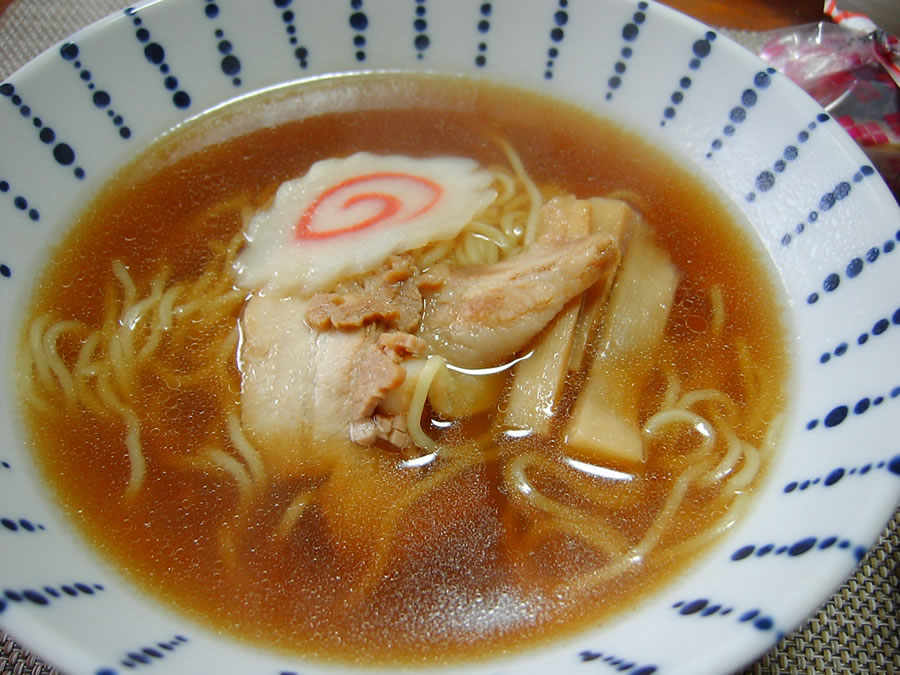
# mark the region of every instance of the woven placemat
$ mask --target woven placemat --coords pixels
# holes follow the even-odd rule
[[[864,558],[853,574],[818,612],[799,628],[784,638],[760,660],[741,671],[739,675],[828,675],[854,673],[900,674],[900,511],[883,533],[875,547]],[[129,5],[124,0],[15,0],[0,17],[0,81],[44,50],[83,26]],[[0,675],[60,675],[59,671],[49,666],[21,647],[0,630]]]

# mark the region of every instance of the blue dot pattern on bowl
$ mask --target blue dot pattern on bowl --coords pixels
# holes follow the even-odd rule
[[[416,35],[413,41],[414,47],[417,52],[416,58],[420,60],[424,58],[424,53],[430,45],[430,39],[427,33],[428,25],[426,0],[415,0],[415,4],[413,25]]]
[[[483,36],[490,32],[491,25],[490,20],[493,10],[492,2],[485,2],[480,5],[479,10],[480,17],[477,22],[476,27],[477,32]],[[474,59],[474,64],[480,68],[484,68],[487,64],[488,43],[482,40],[477,43],[477,54]]]
[[[754,74],[753,83],[754,87],[744,89],[740,95],[740,102],[729,110],[727,123],[722,127],[722,134],[725,138],[734,137],[740,125],[746,121],[751,109],[756,106],[763,91],[769,88],[773,76],[776,72],[772,67]],[[709,160],[726,145],[724,139],[718,136],[710,142],[710,150],[706,156]]]
[[[559,0],[558,7],[554,12],[552,22],[553,26],[549,32],[549,37],[551,44],[547,51],[547,56],[546,69],[544,73],[544,78],[548,80],[553,79],[553,72],[554,64],[560,53],[560,46],[563,41],[565,36],[565,32],[564,28],[568,22],[569,15],[566,9],[568,6],[568,0]]]
[[[353,44],[356,49],[355,56],[357,61],[362,62],[366,60],[366,52],[364,48],[367,44],[365,33],[369,24],[368,16],[365,12],[361,11],[363,7],[363,0],[351,0],[351,8],[353,11],[349,18],[349,24],[355,33],[353,40]]]
[[[179,80],[172,72],[170,65],[166,61],[166,52],[162,44],[152,39],[151,31],[144,25],[143,19],[134,8],[125,9],[125,14],[130,17],[135,30],[134,35],[138,43],[143,46],[143,53],[147,62],[156,68],[163,79],[163,84],[166,90],[172,92],[171,101],[176,108],[184,110],[191,106],[191,98],[187,91],[179,88]]]
[[[46,526],[42,523],[36,522],[31,519],[19,516],[11,516],[7,515],[0,515],[0,536],[12,533],[27,534],[36,534],[47,530]],[[0,460],[0,470],[7,472],[12,471],[12,466],[7,460]]]
[[[43,118],[38,116],[22,95],[17,92],[13,84],[7,82],[0,85],[0,95],[17,108],[23,120],[29,121],[41,143],[49,147],[54,159],[59,165],[67,167],[74,165],[77,154],[70,143],[59,140],[54,129],[46,124]],[[86,176],[83,167],[73,166],[73,175],[80,180]],[[18,198],[16,205],[20,210],[24,210],[28,207],[23,198]],[[33,220],[37,220],[36,210],[34,215],[30,214]]]
[[[847,477],[860,477],[867,476],[870,472],[885,470],[894,475],[900,477],[900,453],[887,460],[864,463],[856,467],[847,468],[837,467],[831,470],[827,475],[804,479],[799,481],[791,481],[784,486],[783,490],[784,494],[801,493],[815,486],[831,487]]]
[[[871,266],[881,258],[882,250],[885,255],[892,253],[895,248],[895,242],[888,240],[881,245],[868,247],[865,253],[854,257],[846,264],[844,277],[848,279],[855,279],[863,272],[867,265]],[[827,294],[831,294],[841,286],[842,275],[837,272],[829,272],[822,282],[822,291]],[[819,302],[823,296],[817,291],[812,291],[806,298],[807,304],[813,305]],[[894,237],[900,242],[900,230]]]
[[[870,339],[884,335],[892,326],[900,327],[900,306],[887,316],[882,316],[873,322],[870,329],[858,333],[855,342],[858,348],[871,344]],[[849,341],[841,341],[833,350],[821,353],[819,360],[821,364],[831,363],[834,358],[839,358],[847,354],[850,349]],[[868,261],[872,262],[879,256],[879,248],[873,248],[865,255]],[[895,248],[891,246],[889,252]]]
[[[853,404],[842,403],[835,406],[824,415],[822,419],[814,418],[808,421],[806,427],[810,431],[820,428],[831,429],[844,423],[851,415],[860,416],[872,409],[880,407],[887,401],[896,401],[900,396],[900,385],[894,387],[888,392],[860,398]]]
[[[620,50],[621,60],[616,61],[613,66],[613,73],[607,81],[607,91],[605,97],[610,102],[613,98],[613,92],[621,87],[627,68],[626,62],[634,55],[633,45],[639,37],[640,27],[647,19],[648,2],[638,2],[637,10],[632,16],[632,21],[624,25],[621,31],[621,38],[626,43]]]
[[[663,118],[660,122],[660,127],[666,127],[666,121],[676,118],[676,107],[682,104],[693,81],[689,75],[684,75],[679,78],[677,87],[668,98],[671,105],[666,106],[663,111]],[[696,40],[691,47],[691,56],[687,67],[692,71],[699,70],[703,62],[711,53],[713,42],[716,38],[716,32],[708,31],[703,38]],[[624,66],[621,62],[617,62],[616,68]],[[639,15],[635,14],[636,24]]]
[[[732,553],[732,561],[740,561],[750,559],[752,555],[757,558],[761,558],[771,554],[778,556],[796,557],[812,551],[825,551],[835,547],[839,550],[852,550],[857,561],[861,560],[867,549],[863,546],[854,546],[849,539],[831,535],[820,539],[814,536],[806,537],[789,544],[779,544],[769,543],[762,545],[744,545]]]
[[[7,195],[11,198],[16,209],[26,215],[31,221],[36,222],[40,220],[40,212],[35,208],[30,206],[28,199],[21,195],[15,193],[8,181],[0,177],[0,193]],[[9,276],[9,273],[4,273],[3,276]]]
[[[781,243],[786,246],[790,244],[794,237],[808,231],[808,226],[816,224],[823,212],[828,212],[839,202],[843,201],[850,193],[852,189],[851,183],[860,183],[866,178],[876,174],[875,170],[870,165],[863,165],[849,178],[840,182],[832,188],[827,189],[823,192],[818,200],[817,207],[810,210],[805,217],[805,222],[801,222],[795,225],[792,232],[788,231],[781,237]],[[798,135],[801,142],[805,142],[809,139],[807,132],[802,132]],[[812,299],[810,304],[816,300]]]
[[[679,601],[673,604],[672,608],[677,610],[679,616],[704,618],[713,617],[734,617],[739,624],[749,626],[761,631],[774,631],[776,640],[780,640],[784,632],[775,628],[775,620],[771,617],[762,613],[761,609],[753,608],[736,615],[736,609],[726,604],[718,604],[706,598],[699,598],[691,601]]]
[[[179,634],[167,640],[157,642],[151,646],[143,646],[135,650],[131,650],[121,659],[120,664],[125,668],[132,670],[140,667],[153,665],[170,655],[179,648],[190,643],[189,639],[183,635]],[[95,675],[117,675],[118,671],[112,668],[104,667],[97,670]]]
[[[0,614],[10,610],[14,605],[27,604],[40,607],[49,607],[56,601],[71,598],[87,598],[105,590],[103,585],[98,583],[90,584],[81,582],[63,584],[58,587],[46,586],[40,590],[34,589],[14,589],[6,588],[0,591]]]
[[[96,109],[104,111],[114,126],[118,128],[118,135],[123,139],[130,139],[132,131],[125,123],[124,118],[111,107],[112,99],[108,91],[104,89],[98,89],[91,72],[79,58],[79,47],[75,43],[67,42],[60,48],[59,53],[64,60],[71,63],[79,78],[84,84],[91,97],[92,102]]]
[[[593,650],[584,650],[579,653],[579,658],[582,663],[598,663],[603,664],[618,672],[627,672],[631,675],[652,675],[658,672],[658,667],[653,665],[641,665],[617,655]]]
[[[756,191],[749,191],[745,198],[748,203],[756,200],[760,193],[770,193],[775,186],[778,176],[784,174],[792,162],[798,159],[800,152],[796,144],[790,142],[784,149],[779,158],[773,162],[770,169],[763,170],[756,176],[755,183]],[[816,120],[808,123],[805,128],[808,132],[812,132],[832,118],[824,112],[817,115]],[[782,239],[782,243],[786,245],[790,243],[792,237],[788,234]],[[800,143],[805,142],[810,136],[806,134]]]
[[[292,4],[292,0],[273,0],[274,7],[281,12],[281,19],[285,27],[285,32],[287,36],[287,41],[292,51],[293,56],[301,69],[306,69],[309,64],[308,60],[309,52],[306,46],[300,43],[296,21],[296,16],[294,11],[288,8]]]
[[[4,528],[0,530],[1,535],[4,531],[13,532],[33,533],[42,531],[47,528],[41,523],[34,523],[26,518],[16,517],[0,517],[0,527]]]
[[[220,66],[223,74],[230,79],[231,83],[236,87],[241,86],[242,82],[239,76],[241,69],[241,62],[235,51],[234,47],[231,41],[226,38],[224,29],[216,27],[213,33],[216,43],[216,48],[221,56]],[[219,5],[213,0],[206,0],[206,4],[204,8],[204,15],[209,19],[214,22],[218,19],[221,11]]]

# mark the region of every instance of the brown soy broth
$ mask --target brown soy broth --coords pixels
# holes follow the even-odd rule
[[[533,556],[535,563],[510,565],[503,552],[527,539],[527,521],[510,507],[499,478],[503,459],[531,449],[559,459],[565,452],[559,441],[501,438],[494,459],[469,468],[424,496],[400,521],[385,580],[362,598],[347,592],[372,555],[372,543],[350,539],[335,548],[322,509],[309,510],[286,539],[272,537],[278,514],[299,490],[316,488],[321,478],[274,478],[270,494],[254,505],[236,544],[235,561],[224,561],[217,537],[222,521],[238,507],[238,495],[226,476],[180,470],[162,456],[192,450],[233,392],[174,392],[149,381],[139,395],[146,406],[164,410],[171,426],[147,429],[143,441],[149,471],[145,487],[133,502],[122,501],[129,469],[121,424],[97,425],[95,418],[64,405],[26,413],[37,457],[60,502],[90,542],[139,587],[220,632],[263,645],[329,659],[374,662],[446,661],[482,657],[571,633],[635,603],[683,569],[697,554],[676,560],[653,555],[612,582],[583,593],[558,592],[555,583],[598,564],[598,554],[563,537],[552,540]],[[618,126],[562,104],[503,87],[450,78],[395,75],[310,83],[225,108],[162,140],[107,185],[54,252],[35,294],[32,313],[77,318],[93,325],[103,320],[105,295],[114,283],[110,261],[120,258],[142,289],[163,264],[170,268],[173,280],[192,280],[209,260],[208,239],[228,240],[241,224],[233,213],[209,217],[209,212],[239,194],[262,207],[281,182],[302,174],[316,160],[362,151],[419,156],[448,154],[471,157],[485,165],[506,163],[495,134],[512,143],[533,179],[585,198],[623,189],[640,195],[644,214],[683,275],[666,336],[672,367],[688,388],[719,387],[740,404],[748,391],[737,371],[743,352],[768,376],[753,383],[758,395],[781,401],[786,373],[784,331],[776,291],[762,256],[719,199],[690,172]],[[616,517],[625,536],[638,540],[677,474],[679,447],[673,447],[674,460],[653,454],[626,487]],[[362,472],[349,465],[335,478],[345,484],[344,511],[360,508],[371,477],[412,487],[414,480],[396,470],[392,456],[375,451]],[[703,532],[726,508],[707,491],[694,490],[662,540],[664,546]],[[727,321],[725,346],[714,350],[695,337],[709,311],[709,287],[721,286]],[[296,119],[252,130],[204,147],[204,141],[278,106],[299,111]],[[665,380],[655,371],[645,392],[642,414],[646,419],[664,394]],[[548,493],[578,503],[579,494],[550,476],[536,479]],[[485,425],[476,419],[437,434],[449,444]],[[568,385],[568,406],[584,382],[579,374]],[[762,428],[742,429],[751,440],[760,441]]]

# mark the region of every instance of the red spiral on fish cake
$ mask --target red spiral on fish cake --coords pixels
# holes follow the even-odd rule
[[[441,185],[424,176],[395,172],[378,172],[353,177],[331,186],[314,199],[301,216],[295,228],[296,240],[311,239],[325,239],[366,229],[373,226],[408,222],[426,213],[434,207],[443,195],[444,189]],[[338,213],[366,203],[374,203],[380,207],[375,214],[341,227],[327,227],[315,229],[320,220],[328,217],[328,210]],[[393,188],[390,192],[385,188]]]

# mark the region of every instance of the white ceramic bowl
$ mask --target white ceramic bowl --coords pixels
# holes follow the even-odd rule
[[[635,610],[564,642],[463,669],[482,673],[627,672],[631,675],[728,672],[760,655],[822,603],[873,543],[900,499],[900,455],[893,440],[900,407],[900,298],[900,211],[866,157],[829,116],[783,77],[721,35],[660,5],[640,0],[416,0],[353,0],[347,3],[228,0],[164,0],[139,4],[72,36],[0,84],[0,309],[4,317],[0,370],[8,373],[20,312],[50,243],[114,170],[160,134],[213,106],[280,83],[338,72],[366,70],[434,70],[508,82],[563,98],[624,123],[705,177],[744,215],[775,266],[787,307],[793,363],[788,422],[778,457],[749,514],[702,560]],[[15,403],[7,386],[0,389],[0,626],[71,675],[112,675],[145,668],[152,673],[319,673],[343,668],[299,661],[223,639],[137,593],[71,529],[24,451]]]

